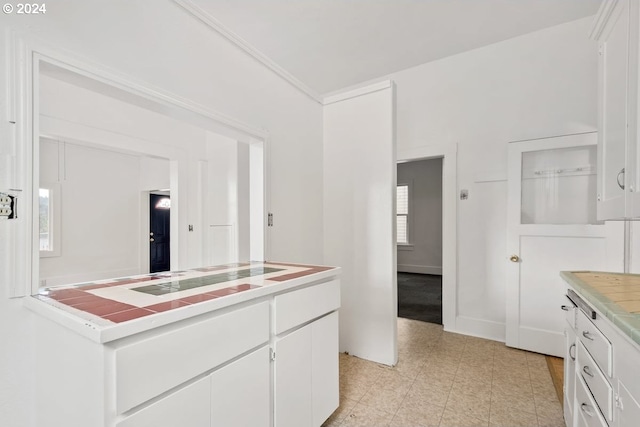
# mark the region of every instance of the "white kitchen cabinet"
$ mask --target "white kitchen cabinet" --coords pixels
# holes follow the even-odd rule
[[[574,408],[574,398],[576,379],[575,369],[576,365],[576,334],[574,328],[569,325],[567,325],[565,330],[566,338],[565,359],[563,389],[564,402],[563,407],[565,420],[573,420]],[[575,312],[575,308],[571,308],[572,312]]]
[[[270,381],[270,353],[268,345],[253,352],[212,373],[210,377],[211,383],[211,420],[216,420],[212,425],[219,426],[250,427],[270,427],[270,404],[271,400]],[[250,402],[250,411],[247,407],[247,402]],[[188,422],[180,425],[191,426]]]
[[[337,336],[334,332],[338,325],[338,313],[333,312],[301,328],[285,334],[275,342],[275,427],[303,427],[308,426],[319,427],[337,407],[339,402],[338,371],[338,345]]]
[[[211,396],[210,387],[210,377],[205,377],[150,405],[117,423],[116,427],[146,427],[169,426],[209,427],[211,422],[210,403]]]
[[[618,319],[615,311],[610,311],[606,315],[593,303],[601,297],[589,300],[590,294],[576,294],[581,300],[578,305],[586,308],[575,308],[571,305],[563,306],[567,313],[566,338],[566,355],[564,365],[564,410],[566,427],[637,427],[640,422],[640,371],[638,367],[640,360],[640,345],[631,338],[629,334],[612,322],[608,316]],[[627,314],[622,317],[633,317]],[[609,310],[613,308],[605,305]]]
[[[312,382],[311,359],[312,331],[310,326],[306,326],[277,340],[275,344],[275,369],[274,373],[275,385],[275,427],[310,427],[312,422]]]
[[[340,305],[340,284],[334,272],[328,272],[323,276],[312,278],[297,277],[259,289],[253,298],[225,305],[225,298],[213,299],[213,309],[191,317],[182,308],[149,316],[147,320],[161,324],[156,327],[103,342],[88,338],[67,325],[76,318],[48,305],[36,306],[51,318],[63,320],[53,322],[45,316],[36,316],[36,347],[38,354],[46,355],[46,362],[35,365],[38,408],[35,425],[75,427],[171,427],[182,425],[193,427],[231,426],[236,427],[265,427],[276,426],[319,427],[338,406],[338,309]],[[288,329],[277,334],[276,324]],[[173,316],[175,320],[162,323],[168,316]],[[84,324],[95,329],[100,325]]]
[[[335,333],[338,328],[338,313],[334,312],[316,321],[312,325],[312,412],[313,426],[319,426],[332,414],[339,404],[339,378],[338,337]]]
[[[618,384],[618,401],[619,413],[617,425],[622,427],[625,426],[634,426],[640,424],[640,404],[636,398],[631,394],[621,379]]]
[[[301,427],[308,426],[319,427],[339,405],[338,370],[338,313],[334,311],[298,329],[294,327],[277,338],[275,344],[275,366],[274,370],[275,384],[275,427]],[[300,304],[289,304],[293,298],[299,302],[305,301],[306,297],[304,290],[288,295],[286,299],[279,300],[276,296],[276,313],[293,309],[299,312]],[[326,286],[325,290],[330,293],[337,292],[335,286]],[[327,305],[324,311],[333,310],[332,305]],[[328,294],[329,300],[338,301]],[[306,321],[305,317],[300,317],[298,321]],[[308,300],[308,305],[314,305],[312,300]]]
[[[640,99],[638,95],[638,88],[640,81],[638,49],[640,45],[640,6],[637,1],[625,0],[607,0],[601,5],[591,36],[598,41],[599,67],[599,101],[598,126],[599,130],[598,153],[598,220],[633,218],[640,216],[640,176],[638,143],[640,135],[638,114]]]

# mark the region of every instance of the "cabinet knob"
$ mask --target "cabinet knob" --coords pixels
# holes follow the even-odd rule
[[[587,416],[591,417],[593,416],[593,412],[590,410],[590,406],[586,403],[582,403],[580,407],[582,412],[586,414]]]
[[[520,261],[519,256],[514,254],[515,255],[511,255],[509,259],[510,259],[510,261],[515,263]]]
[[[569,349],[568,353],[570,358],[574,361],[576,360],[575,353],[576,345],[574,342],[569,348]],[[573,354],[572,352],[573,349]]]
[[[585,365],[583,368],[583,372],[587,375],[591,377],[594,377],[594,375],[591,371],[589,367],[590,366]]]
[[[620,172],[618,174],[616,179],[617,181],[618,186],[623,190],[625,189],[624,178],[625,172],[625,168],[622,168]],[[621,180],[621,176],[622,178],[622,183]]]
[[[584,338],[588,339],[593,341],[594,339],[591,335],[589,331],[583,331],[582,335],[583,335]]]

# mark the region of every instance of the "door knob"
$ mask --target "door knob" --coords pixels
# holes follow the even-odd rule
[[[509,259],[511,260],[509,261],[516,263],[514,262],[519,262],[519,256],[518,256],[514,254],[515,255],[511,255]]]

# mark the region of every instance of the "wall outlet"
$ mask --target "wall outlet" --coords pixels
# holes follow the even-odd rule
[[[17,218],[16,209],[17,197],[8,194],[0,193],[0,219],[13,219]]]

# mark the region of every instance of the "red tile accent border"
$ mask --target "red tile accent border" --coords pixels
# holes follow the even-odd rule
[[[249,284],[239,284],[241,285],[236,285],[229,288],[238,292],[258,288],[261,286]]]
[[[322,266],[312,265],[296,264],[284,263],[265,261],[265,264],[270,264],[275,265],[286,266],[294,268],[307,268],[312,269],[317,271],[314,272],[319,272],[333,269],[336,267]]]
[[[134,308],[134,309],[122,311],[114,314],[103,316],[104,319],[109,320],[115,323],[120,323],[153,314],[155,314],[155,312],[141,308]]]
[[[180,299],[180,300],[189,304],[194,304],[205,301],[218,298],[219,297],[214,295],[208,294],[201,294],[197,295],[187,297],[181,298]]]
[[[110,304],[94,305],[89,306],[85,307],[81,304],[73,308],[82,310],[88,312],[97,316],[102,317],[128,310],[134,309],[138,307],[132,305],[114,301],[110,300],[106,300],[111,302]]]
[[[333,269],[335,267],[315,267],[301,272],[291,273],[280,276],[274,277],[267,279],[268,280],[278,281],[278,282],[292,279],[316,273]]]
[[[161,303],[143,307],[145,309],[150,310],[156,312],[162,312],[178,308],[185,306],[190,305],[190,303],[180,300],[172,300],[174,301],[169,301]]]
[[[216,296],[217,297],[221,297],[233,294],[238,292],[238,290],[235,290],[231,288],[225,288],[221,289],[205,293],[208,295]]]
[[[87,294],[83,291],[72,288],[68,288],[66,289],[60,289],[56,290],[52,289],[39,292],[43,295],[58,301],[62,302],[69,299],[81,297]]]

